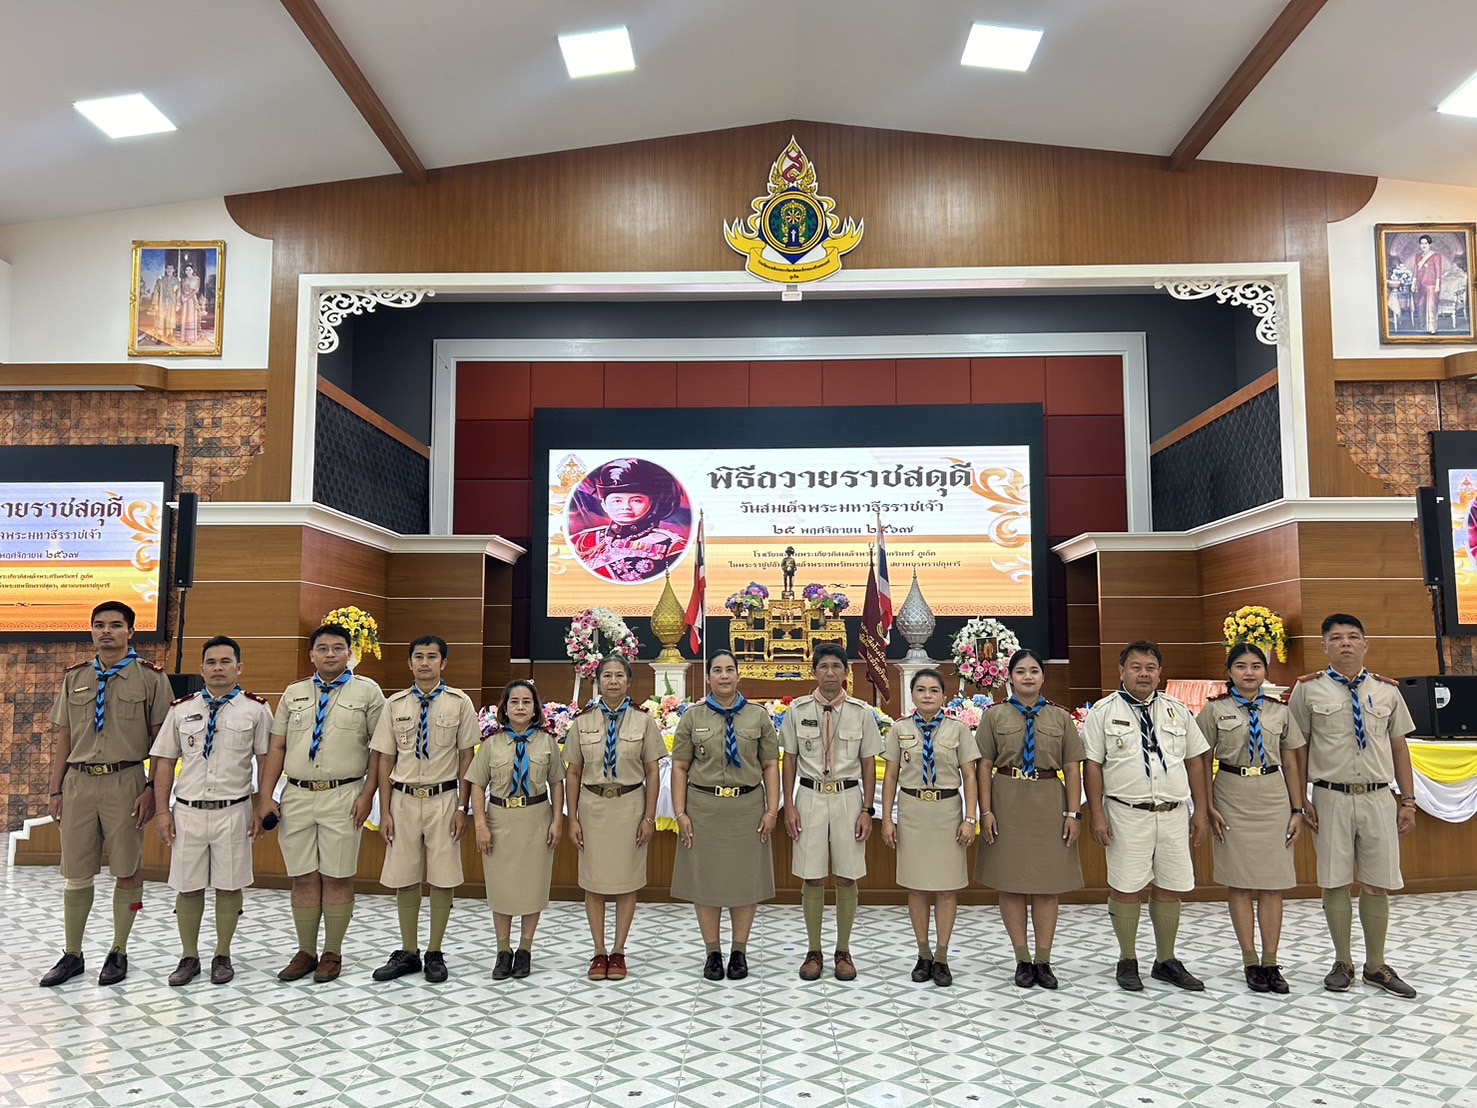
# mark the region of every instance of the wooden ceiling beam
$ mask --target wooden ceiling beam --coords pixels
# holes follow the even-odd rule
[[[415,184],[422,185],[428,181],[427,170],[318,5],[315,0],[280,0],[284,7],[406,177]]]
[[[1188,169],[1322,8],[1328,0],[1288,0],[1286,6],[1175,149],[1170,158],[1170,169],[1177,172]]]

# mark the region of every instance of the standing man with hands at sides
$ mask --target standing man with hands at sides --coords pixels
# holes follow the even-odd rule
[[[215,636],[203,645],[201,670],[206,689],[174,702],[150,751],[157,808],[156,829],[163,844],[171,849],[169,885],[177,891],[176,916],[182,947],[181,961],[168,980],[171,986],[184,986],[201,973],[198,945],[207,885],[215,888],[216,949],[209,974],[212,984],[226,984],[234,978],[229,948],[242,910],[243,889],[254,881],[251,844],[260,834],[260,821],[252,809],[252,788],[258,759],[268,753],[273,715],[265,699],[240,689],[242,669],[239,644],[228,636]],[[172,814],[169,803],[172,786],[177,808]],[[177,760],[182,762],[177,784],[174,773]]]
[[[779,740],[786,757],[783,764],[784,817],[787,832],[793,841],[792,874],[802,879],[801,899],[808,936],[807,954],[798,974],[803,981],[817,981],[824,969],[821,941],[826,875],[835,873],[837,913],[837,943],[834,955],[834,977],[845,982],[856,978],[856,970],[848,948],[859,901],[858,880],[866,874],[865,845],[872,831],[876,776],[876,757],[884,748],[875,715],[866,702],[847,696],[845,685],[848,665],[844,649],[835,643],[817,644],[811,660],[817,691],[793,701],[781,725]]]
[[[1321,628],[1323,647],[1331,663],[1325,671],[1301,677],[1290,694],[1288,706],[1296,726],[1307,738],[1307,746],[1294,752],[1303,779],[1312,783],[1312,802],[1303,817],[1314,835],[1324,910],[1335,951],[1335,964],[1323,982],[1329,991],[1346,992],[1353,983],[1351,884],[1357,875],[1361,885],[1359,917],[1366,944],[1362,980],[1402,998],[1413,999],[1417,994],[1384,960],[1389,918],[1389,890],[1402,888],[1398,839],[1417,825],[1412,768],[1406,737],[1416,729],[1395,681],[1370,673],[1363,665],[1368,646],[1361,621],[1343,612],[1325,618]],[[1392,779],[1399,789],[1399,803],[1389,790]]]
[[[282,981],[297,981],[311,972],[318,983],[336,980],[342,969],[342,942],[353,914],[355,876],[362,827],[373,806],[377,768],[370,754],[370,740],[386,704],[377,683],[351,673],[351,634],[341,626],[321,625],[309,638],[314,676],[289,685],[278,704],[257,807],[258,818],[272,813],[280,817],[279,843],[292,884],[291,900],[299,950],[277,976]],[[285,768],[286,784],[280,805],[272,797]],[[322,958],[317,954],[320,919],[325,929]]]
[[[426,981],[437,984],[448,978],[441,946],[457,887],[464,880],[460,843],[467,829],[467,804],[472,785],[463,780],[481,736],[476,709],[464,691],[446,686],[442,676],[449,650],[441,638],[426,634],[409,645],[409,665],[414,685],[389,697],[373,733],[371,748],[376,758],[382,834],[387,844],[380,883],[396,890],[402,944],[372,976],[383,982],[423,970]],[[430,934],[423,967],[419,951],[418,924],[423,874],[431,884]]]
[[[1084,724],[1085,784],[1092,838],[1105,848],[1110,891],[1109,912],[1120,949],[1116,972],[1117,985],[1132,992],[1144,989],[1137,962],[1136,939],[1144,890],[1150,893],[1149,912],[1157,946],[1151,977],[1195,992],[1205,987],[1174,954],[1180,915],[1180,896],[1195,886],[1190,846],[1203,842],[1209,827],[1208,744],[1183,702],[1157,691],[1162,673],[1163,656],[1156,643],[1140,640],[1127,644],[1119,658],[1120,690],[1094,703]],[[1194,816],[1189,815],[1186,804],[1193,798]]]
[[[116,882],[113,902],[114,940],[97,980],[104,986],[119,983],[127,976],[126,946],[136,914],[142,907],[143,828],[155,815],[155,797],[142,764],[170,708],[170,685],[160,668],[140,658],[131,647],[136,613],[125,603],[106,600],[91,613],[91,637],[96,657],[68,668],[49,719],[58,729],[51,763],[49,812],[61,832],[61,873],[64,880],[64,954],[39,982],[44,988],[61,984],[85,971],[82,942],[105,846]]]

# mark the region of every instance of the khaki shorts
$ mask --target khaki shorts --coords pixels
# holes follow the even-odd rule
[[[1190,849],[1188,804],[1182,804],[1169,812],[1153,812],[1131,808],[1105,797],[1103,803],[1114,837],[1105,852],[1109,887],[1116,891],[1128,894],[1140,892],[1150,884],[1167,891],[1188,892],[1194,888],[1194,875]]]
[[[825,794],[797,785],[795,801],[803,830],[792,850],[792,874],[804,880],[820,880],[832,873],[839,877],[856,880],[866,875],[866,845],[855,840],[855,824],[862,807],[862,790],[858,787],[831,794]]]
[[[1327,889],[1348,886],[1357,878],[1363,883],[1376,888],[1394,890],[1404,887],[1400,866],[1399,836],[1396,823],[1397,801],[1389,789],[1357,796],[1314,786],[1311,793],[1319,824],[1315,842],[1319,887]]]
[[[70,879],[92,878],[100,872],[103,850],[107,852],[110,872],[117,878],[128,878],[136,874],[142,863],[144,829],[136,827],[132,812],[133,806],[147,786],[144,768],[140,765],[115,773],[94,778],[78,770],[68,770],[63,779],[63,809],[60,827],[62,877]]]
[[[353,878],[357,871],[361,828],[355,827],[352,818],[353,806],[361,791],[361,783],[357,781],[318,793],[289,784],[283,787],[280,804],[282,814],[278,832],[279,843],[288,875],[295,877],[316,872],[331,878]]]
[[[173,809],[176,837],[172,847],[168,885],[178,892],[191,893],[210,887],[230,893],[244,888],[253,882],[252,848],[248,835],[253,804],[248,800],[222,809],[202,810],[177,802]]]
[[[422,850],[425,854],[424,874],[434,888],[456,888],[464,879],[460,844],[452,841],[451,822],[457,807],[458,789],[452,789],[435,797],[416,798],[393,788],[390,795],[390,809],[395,825],[395,839],[386,848],[380,883],[389,888],[397,889],[420,885],[423,873]]]

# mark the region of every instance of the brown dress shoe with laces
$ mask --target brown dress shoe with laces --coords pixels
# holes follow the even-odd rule
[[[171,973],[168,979],[168,985],[176,987],[186,985],[201,973],[201,965],[199,957],[182,957],[175,971]]]
[[[625,955],[621,953],[613,953],[608,957],[607,972],[607,980],[614,981],[621,981],[626,978],[628,971]]]
[[[213,958],[210,973],[210,980],[212,984],[220,985],[228,983],[234,979],[234,971],[230,956],[217,955]]]
[[[587,979],[593,981],[603,981],[608,979],[609,957],[605,954],[596,954],[591,959],[587,973]]]
[[[318,956],[305,951],[299,950],[287,965],[277,974],[279,981],[295,981],[299,980],[316,970],[319,964]]]
[[[844,981],[854,981],[858,972],[848,951],[835,951],[834,956],[834,975],[837,980]]]
[[[819,979],[822,974],[824,966],[823,956],[820,950],[810,950],[807,954],[799,970],[799,978],[804,981],[814,981]]]

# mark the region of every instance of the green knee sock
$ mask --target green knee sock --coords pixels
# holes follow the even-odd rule
[[[713,942],[711,943],[705,943],[705,950],[707,954],[720,953],[722,952],[721,942]]]
[[[322,909],[324,922],[324,953],[341,954],[343,941],[353,915],[354,908],[353,901],[345,904],[325,904]]]
[[[1254,947],[1248,947],[1241,950],[1243,961],[1243,966],[1255,966],[1261,964],[1257,951]]]
[[[204,897],[203,892],[199,895],[189,896],[182,894],[177,895],[175,910],[183,957],[199,958],[198,944],[204,911]]]
[[[807,883],[802,884],[801,893],[802,912],[807,932],[808,950],[821,950],[825,891],[824,886]]]
[[[409,951],[418,951],[418,921],[421,897],[419,885],[412,887],[402,888],[397,891],[397,906],[402,944],[403,949]]]
[[[93,904],[95,892],[91,885],[84,888],[68,889],[64,890],[64,951],[81,956],[85,926]]]
[[[132,888],[115,888],[113,902],[114,930],[113,950],[121,953],[126,952],[127,943],[137,914],[142,908],[142,887]]]
[[[933,960],[934,955],[932,946],[925,940],[918,941],[918,948],[920,957],[925,960]]]
[[[1137,960],[1136,935],[1140,920],[1142,907],[1140,902],[1128,902],[1109,899],[1109,913],[1113,929],[1119,945],[1119,956],[1121,960]]]
[[[531,936],[525,937],[520,935],[518,951],[530,952],[535,939]]]
[[[497,940],[497,949],[498,953],[511,953],[512,949],[510,940]]]
[[[440,952],[442,944],[454,902],[454,889],[433,887],[430,896],[430,932],[427,950]]]
[[[1047,946],[1037,948],[1034,960],[1036,964],[1050,964],[1051,947]],[[1017,959],[1021,961],[1027,959]]]
[[[1337,961],[1352,965],[1352,931],[1353,911],[1351,894],[1347,886],[1339,889],[1324,889],[1322,896],[1323,906]]]
[[[1181,916],[1181,905],[1179,901],[1170,901],[1151,899],[1149,903],[1149,914],[1155,938],[1156,954],[1156,961],[1161,963],[1171,960],[1175,957],[1175,944]]]
[[[215,898],[216,956],[229,956],[231,946],[243,905],[243,891],[238,890],[231,892],[217,892]]]
[[[312,907],[293,907],[292,912],[299,948],[303,952],[316,956],[318,949],[318,931],[323,912],[321,905]]]
[[[849,951],[850,939],[859,904],[859,887],[854,883],[847,885],[838,885],[836,894],[837,908],[837,951]]]
[[[1013,945],[1013,952],[1017,962],[1031,962],[1029,947],[1025,945]]]
[[[1389,897],[1385,895],[1374,895],[1362,891],[1359,902],[1359,917],[1366,948],[1365,970],[1375,971],[1385,964],[1385,949],[1389,920]]]
[[[940,963],[947,964],[948,949],[946,945],[940,944],[934,948],[933,957],[935,963]]]
[[[1279,966],[1278,959],[1278,953],[1275,949],[1269,948],[1263,951],[1260,962],[1263,967]]]

